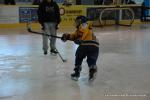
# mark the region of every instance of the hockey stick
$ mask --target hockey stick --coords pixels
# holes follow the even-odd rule
[[[63,62],[66,62],[67,60],[63,58],[59,51],[56,49],[58,53],[59,56]]]
[[[42,33],[38,32],[32,30],[30,23],[28,22],[26,26],[28,31],[28,32],[41,35],[47,36],[50,37],[48,36],[61,39],[61,37],[47,34]],[[63,58],[57,49],[56,49],[58,53],[59,56],[63,62],[66,62],[67,60]]]
[[[33,31],[29,22],[28,22],[26,26],[28,31],[28,32],[36,34],[45,35],[43,36],[48,36],[61,39],[61,37],[53,35],[46,34],[39,32]]]

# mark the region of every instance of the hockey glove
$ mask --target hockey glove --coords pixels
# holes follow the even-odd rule
[[[70,36],[71,35],[66,33],[62,35],[61,39],[63,42],[67,42],[65,41],[69,40]]]

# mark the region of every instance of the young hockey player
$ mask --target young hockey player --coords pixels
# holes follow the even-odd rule
[[[84,16],[78,16],[75,20],[76,30],[75,32],[71,34],[66,34],[68,33],[63,34],[61,40],[65,42],[65,41],[70,40],[75,41],[73,42],[79,45],[79,46],[76,51],[75,66],[74,70],[75,72],[71,74],[71,78],[75,80],[78,80],[79,76],[80,78],[80,73],[82,69],[81,65],[84,58],[87,57],[87,61],[89,68],[89,80],[91,80],[95,79],[96,74],[97,70],[97,67],[96,62],[98,57],[99,51],[99,44],[97,40],[95,35],[93,34],[92,27],[86,22],[88,21],[86,17]]]

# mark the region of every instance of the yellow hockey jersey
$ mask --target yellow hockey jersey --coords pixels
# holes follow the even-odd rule
[[[93,32],[92,30],[92,26],[90,24],[86,23],[82,24],[79,26],[79,27],[74,33],[70,34],[70,38],[69,39],[74,41],[74,40],[78,39],[83,41],[81,45],[99,45],[98,41],[97,41],[96,37]]]

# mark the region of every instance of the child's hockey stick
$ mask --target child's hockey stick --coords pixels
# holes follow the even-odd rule
[[[59,56],[63,62],[66,62],[67,60],[63,58],[59,51],[56,49],[58,53]]]
[[[48,36],[61,39],[61,37],[47,34],[42,33],[38,32],[32,30],[30,23],[28,22],[26,26],[28,31],[28,32],[41,35],[44,35],[50,37]],[[67,60],[63,58],[57,49],[56,49],[58,53],[59,56],[63,62],[66,62]]]
[[[28,22],[26,26],[28,31],[28,32],[32,33],[37,34],[48,36],[56,38],[60,38],[61,40],[61,37],[53,35],[46,34],[39,32],[33,31],[29,22]]]

